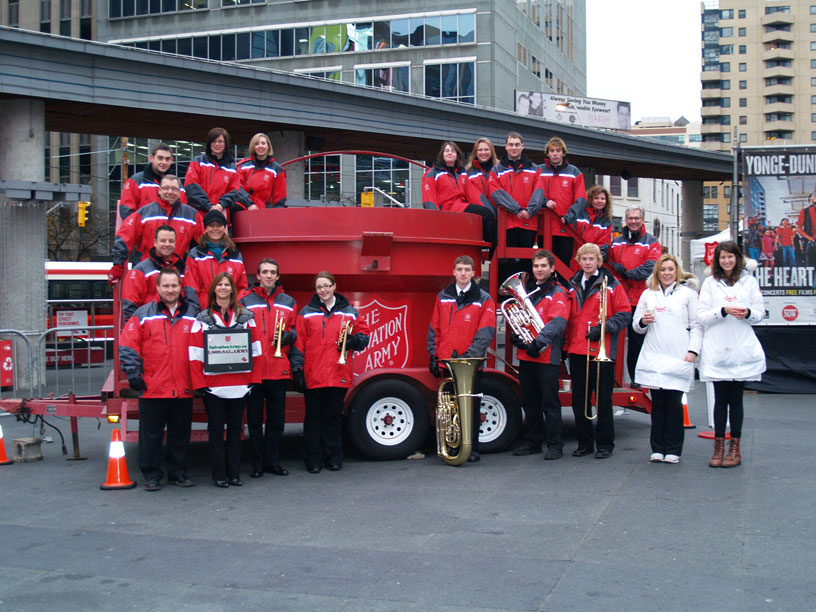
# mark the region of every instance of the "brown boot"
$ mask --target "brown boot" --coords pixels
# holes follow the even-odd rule
[[[725,443],[725,438],[721,437],[716,437],[714,440],[714,451],[712,456],[709,462],[709,467],[721,467],[723,464],[724,447]]]
[[[726,457],[723,459],[721,467],[725,468],[729,468],[737,466],[741,464],[740,445],[740,438],[731,438],[728,452]]]

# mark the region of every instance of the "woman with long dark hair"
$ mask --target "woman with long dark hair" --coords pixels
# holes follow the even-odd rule
[[[704,281],[698,301],[698,319],[705,331],[700,358],[700,380],[713,382],[715,395],[714,417],[715,425],[714,453],[709,463],[710,467],[735,467],[741,463],[740,444],[743,420],[743,394],[745,381],[759,380],[766,367],[764,352],[751,326],[760,322],[764,315],[764,302],[757,280],[746,270],[743,255],[738,245],[732,241],[725,241],[716,247],[711,268],[711,276]],[[730,421],[731,439],[727,456],[723,457],[727,421]]]
[[[220,372],[206,369],[205,360],[206,343],[205,332],[219,329],[240,330],[251,329],[252,354],[255,358],[261,355],[262,345],[254,320],[254,314],[237,301],[238,291],[231,275],[222,271],[213,278],[208,291],[208,307],[199,313],[191,331],[189,354],[193,387],[204,392],[204,402],[208,416],[208,436],[212,475],[216,487],[242,486],[239,472],[241,457],[241,435],[245,396],[249,393],[253,375],[252,371],[234,371]],[[227,437],[226,448],[224,441],[224,428],[226,422]]]

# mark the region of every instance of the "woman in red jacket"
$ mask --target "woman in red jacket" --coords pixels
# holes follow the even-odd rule
[[[304,423],[304,458],[307,471],[319,474],[324,463],[329,470],[336,471],[341,469],[343,461],[341,420],[344,398],[352,383],[351,354],[366,348],[369,339],[367,326],[345,297],[336,292],[335,276],[324,270],[315,277],[314,284],[316,293],[298,315],[296,326],[297,338],[290,356],[296,390],[305,393],[306,409]],[[339,363],[343,346],[340,341],[341,331],[348,325],[349,329],[345,345],[345,363]]]
[[[236,246],[227,233],[227,221],[223,214],[216,210],[211,210],[204,217],[205,231],[198,240],[198,244],[189,251],[186,263],[186,273],[184,279],[185,287],[190,287],[195,292],[202,309],[208,306],[208,290],[213,279],[218,273],[225,272],[231,274],[240,293],[249,287],[242,257]]]
[[[280,164],[273,159],[273,149],[269,137],[263,133],[257,133],[252,138],[249,145],[250,157],[241,160],[238,164],[238,173],[241,186],[248,194],[252,201],[247,210],[254,210],[260,208],[285,207],[287,195],[286,178],[285,172]]]
[[[465,195],[465,187],[468,177],[462,166],[463,153],[458,145],[451,141],[447,141],[442,144],[436,161],[422,178],[423,206],[427,209],[469,213],[478,215],[482,218],[483,240],[491,245],[490,250],[491,257],[497,241],[497,223],[495,215],[489,209],[482,205],[469,203]]]
[[[588,190],[586,200],[581,199],[570,207],[568,211],[562,218],[563,224],[571,224],[586,243],[592,243],[598,245],[604,257],[607,256],[612,239],[612,224],[611,220],[612,206],[612,197],[609,191],[602,186],[595,185]]]
[[[249,393],[253,375],[251,368],[247,371],[208,371],[205,365],[205,331],[221,329],[238,330],[250,329],[252,333],[252,357],[260,357],[262,350],[262,343],[254,321],[254,314],[237,302],[238,291],[231,275],[222,272],[216,275],[209,287],[208,296],[209,307],[198,314],[191,332],[189,355],[193,388],[204,390],[204,402],[208,416],[208,436],[212,475],[216,487],[243,486],[239,474],[241,455],[241,438],[245,396]],[[227,428],[227,441],[225,454],[224,431],[225,421]]]
[[[231,148],[231,141],[228,131],[216,126],[208,132],[205,152],[195,157],[188,167],[184,181],[188,204],[197,209],[200,218],[212,209],[222,212],[229,218],[229,211],[238,211],[247,209],[252,203],[246,192],[242,190]]]
[[[470,158],[465,166],[467,174],[464,189],[466,200],[472,204],[485,206],[496,216],[495,206],[490,198],[489,176],[491,169],[500,161],[489,138],[483,137],[475,140]]]

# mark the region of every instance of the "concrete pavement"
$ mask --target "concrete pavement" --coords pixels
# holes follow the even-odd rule
[[[508,451],[456,469],[442,463],[428,447],[425,460],[377,463],[349,457],[342,472],[307,475],[300,460],[300,436],[286,436],[283,461],[291,475],[251,480],[244,469],[244,487],[221,490],[211,486],[205,444],[191,450],[193,489],[165,486],[161,492],[98,490],[105,475],[110,426],[85,419],[80,433],[85,462],[65,462],[57,444],[43,445],[45,461],[0,468],[0,610],[222,610],[386,612],[588,611],[700,611],[816,610],[816,537],[812,528],[816,500],[813,397],[747,394],[742,466],[731,470],[707,468],[712,445],[695,434],[707,428],[702,387],[691,394],[690,415],[698,430],[688,430],[681,464],[649,464],[648,417],[634,412],[615,418],[617,446],[610,460],[570,457],[575,445],[568,410],[566,457],[546,463],[541,455],[514,457]],[[9,455],[13,438],[31,435],[31,426],[0,418]],[[141,484],[135,445],[126,445],[130,474]],[[67,436],[69,423],[53,420]]]

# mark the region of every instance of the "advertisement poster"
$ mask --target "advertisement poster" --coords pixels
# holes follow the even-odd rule
[[[743,244],[746,254],[760,263],[755,273],[765,298],[768,317],[764,324],[772,325],[816,325],[816,204],[816,147],[804,146],[785,147],[745,148],[742,155],[743,175]]]
[[[594,99],[530,91],[516,90],[516,112],[524,115],[540,117],[549,121],[570,124],[582,127],[589,127],[626,130],[631,128],[631,104],[627,102],[599,99]]]

